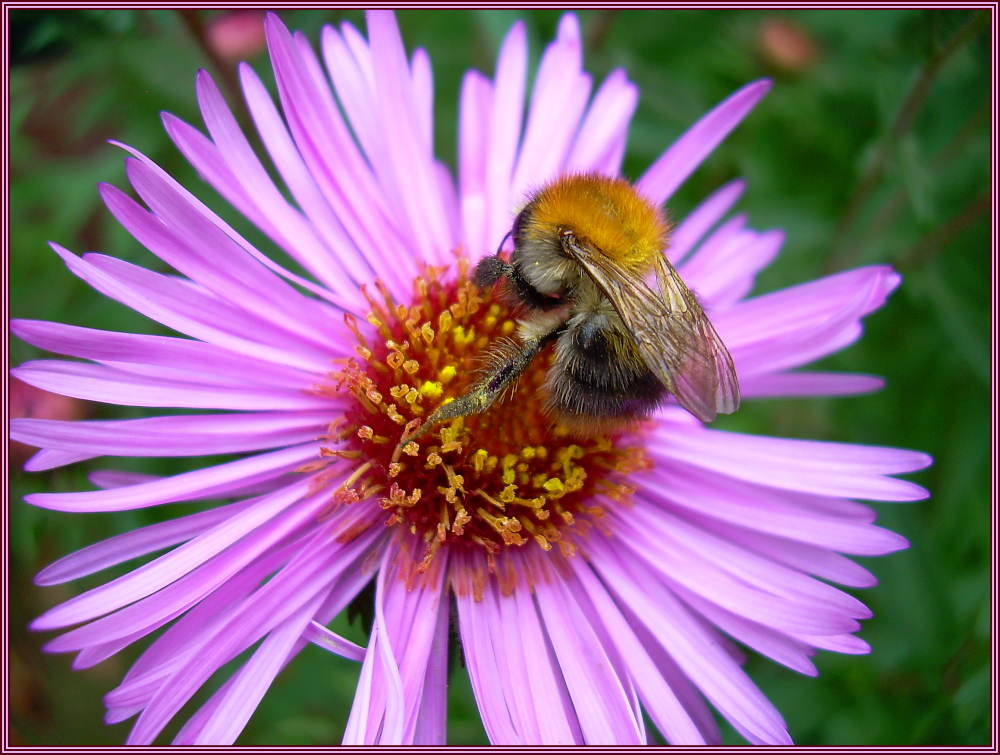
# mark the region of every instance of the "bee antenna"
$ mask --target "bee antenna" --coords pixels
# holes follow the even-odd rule
[[[504,246],[507,241],[512,235],[512,231],[508,231],[503,238],[499,244],[496,251],[494,256],[499,256],[502,251]]]

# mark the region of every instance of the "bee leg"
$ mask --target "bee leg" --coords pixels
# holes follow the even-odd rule
[[[524,371],[545,344],[562,333],[565,328],[561,326],[547,334],[525,341],[505,359],[499,360],[495,367],[472,385],[463,395],[437,408],[421,425],[417,430],[401,438],[399,448],[428,431],[440,422],[486,411],[496,400]]]
[[[513,272],[513,268],[511,264],[505,261],[498,256],[490,256],[482,258],[473,270],[472,281],[478,288],[483,289],[489,288],[502,278],[509,278]]]

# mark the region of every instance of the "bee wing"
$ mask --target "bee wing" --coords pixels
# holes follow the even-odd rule
[[[685,365],[674,374],[678,397],[684,407],[691,409],[684,399],[694,402],[700,401],[707,406],[713,420],[716,413],[730,414],[737,410],[740,403],[740,389],[735,367],[731,356],[693,292],[687,287],[666,257],[660,254],[656,259],[656,273],[661,296],[669,304],[683,301],[684,309],[678,317],[689,331],[689,345],[694,347],[685,352]],[[676,310],[671,305],[671,314],[677,316]],[[701,418],[699,411],[692,410]]]
[[[562,237],[563,248],[587,273],[607,297],[628,328],[645,363],[684,407],[706,423],[712,421],[718,413],[731,413],[738,408],[740,400],[738,381],[731,356],[694,295],[663,255],[657,258],[656,273],[660,292],[654,292],[642,279],[628,271],[602,252],[567,234]]]

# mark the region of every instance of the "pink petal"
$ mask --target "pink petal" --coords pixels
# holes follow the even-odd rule
[[[411,236],[422,258],[432,262],[442,262],[453,245],[434,171],[430,139],[420,137],[421,114],[395,17],[389,11],[368,11],[366,15],[371,48],[379,52],[372,57],[376,94],[376,120],[384,126],[391,124],[398,126],[386,135],[383,146],[387,153],[390,174],[380,176],[384,188],[390,183],[408,188],[401,192],[402,205],[397,207],[409,221],[402,231]]]
[[[370,50],[368,43],[364,36],[358,29],[348,22],[343,22],[340,27],[341,33],[355,61],[359,71],[363,77],[369,89],[374,91],[375,79]]]
[[[308,395],[304,390],[296,391],[251,387],[241,389],[183,382],[124,372],[101,365],[53,360],[39,360],[26,363],[12,370],[11,374],[31,385],[56,393],[82,399],[129,406],[167,407],[205,409],[256,410],[264,406],[277,410],[329,410],[337,406],[328,397]]]
[[[177,377],[198,378],[195,382],[213,382],[221,385],[244,386],[248,383],[299,389],[311,385],[316,380],[314,375],[282,365],[249,358],[204,342],[187,339],[92,329],[60,323],[32,320],[13,320],[10,329],[18,337],[42,349],[69,356],[101,362],[122,369]]]
[[[314,532],[309,545],[300,550],[286,566],[248,599],[218,627],[214,636],[205,638],[202,647],[165,681],[138,719],[129,737],[129,744],[149,743],[213,672],[315,599],[320,600],[345,570],[353,565],[369,550],[380,531],[372,528],[340,548],[330,547],[337,537],[333,527],[343,526],[345,517],[340,517],[340,521],[331,520],[326,526]],[[347,519],[354,520],[371,514],[355,509],[346,509]]]
[[[45,471],[67,465],[76,463],[83,460],[94,458],[94,455],[88,452],[69,452],[51,449],[41,449],[25,462],[23,469],[29,472]]]
[[[491,84],[481,73],[469,71],[463,76],[460,100],[459,129],[459,173],[462,222],[465,246],[473,258],[495,252],[494,243],[489,237],[488,214],[496,204],[487,200],[487,161],[484,157],[488,154],[490,119],[493,108],[493,93]]]
[[[719,711],[754,743],[789,744],[790,740],[780,715],[740,668],[719,646],[718,641],[697,622],[671,593],[657,582],[644,579],[630,567],[627,556],[621,556],[602,538],[592,538],[588,545],[592,553],[593,563],[612,592],[651,630],[658,641],[683,671],[712,702]]]
[[[812,652],[807,645],[796,641],[770,627],[763,626],[722,608],[698,594],[680,587],[676,592],[688,604],[714,625],[745,645],[773,660],[793,670],[808,676],[818,676],[818,671],[809,658]]]
[[[365,259],[377,268],[390,288],[398,294],[405,294],[416,270],[413,253],[389,254],[388,250],[411,249],[409,241],[396,231],[384,194],[377,185],[375,176],[360,154],[339,114],[328,87],[322,80],[322,73],[307,46],[296,42],[277,16],[272,13],[267,16],[265,26],[269,50],[285,118],[298,148],[318,185],[349,237]]]
[[[692,559],[692,552],[677,548],[677,542],[663,539],[661,531],[643,538],[641,528],[625,529],[628,534],[623,540],[632,558],[641,559],[647,570],[663,579],[665,585],[675,592],[676,585],[700,595],[733,613],[784,632],[798,632],[816,634],[831,634],[856,631],[859,624],[831,606],[824,606],[816,601],[808,601],[801,595],[793,597],[763,591],[755,584],[746,585],[736,576],[718,567],[710,561]]]
[[[671,745],[699,745],[707,743],[701,732],[662,674],[658,672],[652,659],[623,616],[605,587],[582,559],[576,558],[571,560],[571,564],[599,619],[606,629],[623,659],[630,676],[638,688],[644,706],[659,730]]]
[[[843,556],[820,547],[746,530],[720,522],[713,522],[713,529],[729,539],[776,561],[835,583],[855,588],[868,588],[877,584],[877,580],[871,572]]]
[[[306,631],[304,639],[312,642],[318,646],[354,661],[362,661],[366,650],[336,635],[324,625],[329,623],[345,609],[371,580],[372,575],[366,567],[346,571],[331,589],[324,603],[317,612],[314,622]],[[384,539],[376,543],[373,552],[384,543]],[[373,553],[372,557],[378,554]]]
[[[336,343],[319,324],[337,314],[326,304],[304,296],[259,263],[204,214],[206,210],[190,201],[145,163],[130,157],[126,159],[126,170],[130,183],[155,215],[147,212],[116,188],[105,184],[99,188],[108,208],[129,232],[155,254],[186,276],[252,316],[266,311],[268,325],[282,329],[286,341],[301,342],[304,348],[328,349]]]
[[[346,240],[341,233],[333,238],[343,246],[326,248],[309,225],[307,220],[285,201],[250,146],[217,87],[206,71],[200,71],[197,78],[197,90],[202,116],[221,157],[259,212],[267,216],[271,225],[287,235],[290,241],[288,251],[318,277],[339,292],[343,284],[344,270],[337,261],[357,259],[352,254],[343,255]],[[259,96],[253,102],[259,113],[262,108],[261,99],[266,98],[267,104],[272,103],[266,93],[252,89],[252,83],[247,94],[248,106],[254,93]],[[280,155],[286,160],[293,159],[286,150]],[[282,130],[285,140],[282,146],[289,147],[287,133]],[[268,134],[274,142],[276,134],[269,130]],[[367,276],[362,279],[355,279],[355,283],[367,281]],[[244,74],[244,82],[250,77]],[[274,112],[272,104],[269,114]]]
[[[417,746],[445,746],[447,737],[447,713],[449,620],[448,613],[449,601],[441,599],[428,661],[420,707],[417,713],[412,739],[413,744]]]
[[[323,435],[329,423],[329,413],[303,413],[268,412],[262,413],[154,417],[130,420],[69,421],[34,419],[12,420],[11,432],[24,442],[38,446],[91,452],[95,455],[138,456],[190,456],[232,453],[286,446],[316,439]]]
[[[333,632],[329,629],[315,621],[311,621],[309,625],[304,629],[302,637],[312,643],[334,654],[359,662],[363,660],[365,651],[362,647]]]
[[[487,730],[493,744],[578,744],[584,741],[579,721],[556,658],[546,635],[534,597],[528,590],[516,589],[508,594],[493,580],[487,580],[482,601],[477,601],[476,588],[469,584],[469,576],[474,581],[486,573],[482,554],[468,554],[460,569],[453,570],[453,588],[459,598],[471,594],[477,605],[485,605],[485,635],[467,637],[463,633],[463,647],[467,663],[476,655],[485,653],[496,656],[501,704],[509,712],[515,739],[499,739]],[[532,567],[518,554],[509,554],[510,561],[500,567],[500,573],[527,573]],[[473,679],[473,690],[483,689],[494,680]],[[477,692],[482,717],[488,715]],[[510,626],[518,626],[517,634],[509,631]],[[464,615],[460,605],[460,620]],[[470,642],[477,645],[470,649]]]
[[[529,668],[540,666],[531,652],[530,643],[521,640],[524,633],[519,630],[533,620],[533,631],[542,632],[534,605],[526,609],[530,618],[522,623],[519,617],[519,606],[513,595],[504,595],[492,587],[484,592],[483,600],[490,603],[489,611],[496,617],[490,624],[488,640],[493,646],[502,685],[512,721],[523,742],[552,743],[542,733],[541,719],[547,718],[544,709],[535,699],[535,693],[530,682],[526,684],[520,680],[530,679]],[[563,741],[573,741],[568,725],[562,733]],[[520,627],[516,637],[512,638],[509,629],[513,626]],[[517,693],[518,687],[529,687],[522,694]],[[559,672],[551,664],[549,668],[550,674]]]
[[[269,216],[259,211],[246,189],[236,178],[215,144],[197,128],[168,112],[161,112],[161,121],[167,135],[185,158],[198,171],[199,176],[271,239],[293,256],[288,250],[294,246],[294,241],[288,238],[281,229],[275,226]],[[118,145],[134,154],[142,154],[125,144]],[[299,240],[309,242],[299,234]],[[154,164],[147,157],[147,164]],[[293,225],[291,230],[297,230]]]
[[[583,735],[557,662],[550,647],[532,594],[518,588],[509,596],[500,595],[494,581],[487,579],[482,598],[478,599],[464,578],[486,567],[471,553],[453,567],[452,586],[456,599],[464,659],[482,720],[491,743],[498,745],[539,744],[563,745],[583,743]],[[512,624],[518,627],[516,635],[508,630]]]
[[[378,151],[377,142],[380,137],[374,113],[373,88],[373,75],[371,71],[370,52],[365,41],[359,37],[358,55],[364,58],[363,66],[343,37],[332,26],[323,26],[321,37],[321,47],[327,72],[331,78],[338,100],[344,111],[356,139],[370,159]]]
[[[214,714],[190,744],[195,745],[228,745],[234,743],[278,673],[294,653],[296,644],[317,609],[323,596],[319,595],[301,609],[272,630],[251,657],[232,678],[232,683],[218,701]]]
[[[279,529],[277,522],[283,519],[291,520],[298,517],[278,516],[300,500],[310,487],[311,478],[305,478],[297,484],[247,505],[192,540],[164,555],[110,582],[87,591],[45,612],[32,623],[33,630],[46,630],[72,625],[97,617],[146,597],[186,575],[265,523],[271,523],[275,530]],[[74,649],[68,639],[71,633],[58,638],[53,644],[54,648]],[[280,529],[287,529],[287,523],[281,522]]]
[[[446,219],[449,224],[451,237],[456,240],[457,245],[463,237],[462,226],[461,203],[458,197],[458,190],[450,167],[440,160],[435,162],[435,168],[438,185],[438,190],[442,197],[442,201],[446,211]],[[448,251],[452,259],[455,257],[456,249]]]
[[[511,227],[516,206],[521,202],[522,196],[512,196],[511,185],[523,118],[528,55],[524,23],[517,20],[509,30],[501,46],[497,59],[491,98],[486,105],[487,109],[482,126],[488,141],[478,158],[483,164],[481,171],[484,177],[486,202],[486,219],[481,246],[471,248],[474,252],[481,248],[483,253],[492,253]]]
[[[574,142],[566,164],[567,172],[580,172],[595,171],[605,175],[617,175],[620,170],[629,124],[638,100],[638,88],[627,80],[625,72],[621,69],[616,69],[610,73],[596,93],[587,111]]]
[[[322,375],[328,368],[327,359],[337,355],[306,356],[291,350],[268,345],[247,338],[247,318],[222,302],[183,282],[104,255],[88,254],[82,260],[55,243],[51,247],[58,253],[72,273],[84,280],[98,291],[148,317],[183,333],[257,359],[296,367]],[[254,336],[269,335],[267,328],[253,329]]]
[[[356,284],[369,280],[373,275],[371,269],[347,235],[313,178],[296,147],[268,91],[250,66],[242,63],[239,68],[240,78],[247,106],[262,141],[283,180],[304,214],[285,204],[272,203],[260,208],[261,212],[280,213],[280,221],[275,219],[274,224],[293,237],[296,242],[286,242],[291,248],[285,250],[298,258],[326,285],[350,302],[355,312],[365,306]]]
[[[636,504],[625,519],[637,532],[649,532],[657,542],[661,540],[665,549],[690,556],[692,563],[709,563],[722,569],[758,589],[799,603],[804,609],[847,617],[864,619],[872,617],[871,611],[857,599],[825,584],[742,548],[725,538],[716,536],[670,513],[644,501]]]
[[[902,449],[749,435],[706,429],[672,432],[662,424],[649,445],[658,458],[681,461],[734,478],[775,488],[821,495],[878,500],[905,501],[922,499],[928,495],[924,489],[910,482],[886,476],[923,469],[931,463],[931,458],[925,454]]]
[[[871,647],[863,640],[852,635],[828,636],[817,637],[805,635],[798,635],[799,639],[822,649],[845,654],[861,655],[871,653]]]
[[[238,502],[178,518],[146,526],[100,541],[61,558],[40,571],[34,578],[35,584],[45,586],[63,583],[89,575],[110,567],[182,542],[196,536],[234,514],[247,505],[246,502]]]
[[[655,672],[661,675],[683,706],[685,710],[697,727],[706,743],[712,745],[722,745],[722,737],[716,718],[698,689],[656,640],[653,634],[626,607],[621,606],[622,613],[635,633],[653,662]]]
[[[679,265],[702,238],[723,216],[741,196],[746,187],[745,181],[735,179],[718,189],[691,212],[673,229],[666,255],[675,266]]]
[[[277,229],[270,227],[266,217],[257,217],[254,206],[222,160],[215,145],[197,130],[166,112],[161,117],[168,134],[205,179],[246,216],[256,223],[281,246],[290,246],[291,242],[284,239]],[[113,140],[109,142],[123,149],[150,169],[175,192],[181,196],[263,266],[321,299],[329,301],[340,307],[357,300],[357,292],[348,288],[346,301],[326,288],[288,270],[260,252],[243,237],[206,207],[194,196],[146,156],[128,145]]]
[[[215,637],[222,627],[241,611],[247,611],[243,600],[260,586],[261,581],[285,563],[290,555],[302,553],[304,549],[316,546],[316,536],[313,532],[261,558],[229,580],[197,605],[152,644],[127,673],[122,683],[105,698],[110,710],[139,706],[135,712],[146,706],[160,687],[191,657]],[[316,613],[316,621],[327,622],[344,608],[371,578],[369,570],[358,568],[347,572],[328,593],[322,606]],[[193,735],[212,714],[213,706],[211,700],[185,725],[184,730]]]
[[[516,669],[505,689],[508,698],[515,698],[524,693],[519,690],[518,676],[528,678],[530,714],[537,718],[537,727],[543,742],[557,744],[579,744],[583,742],[583,733],[556,659],[547,642],[538,608],[531,595],[523,590],[518,590],[509,598],[497,595],[498,603],[508,616],[511,600],[520,636],[514,636],[504,629],[510,626],[510,618],[503,624],[493,626],[494,635],[503,634],[507,646],[523,642],[524,664]]]
[[[88,475],[88,480],[96,486],[105,489],[117,488],[152,481],[160,478],[158,476],[119,470],[100,469],[92,472]]]
[[[590,76],[581,71],[581,45],[578,22],[573,14],[566,14],[561,21],[558,36],[543,53],[533,87],[529,112],[511,184],[510,196],[515,201],[524,201],[529,191],[537,189],[562,171],[573,138],[576,134],[591,86]]]
[[[719,266],[726,263],[732,264],[731,258],[735,256],[733,251],[741,249],[756,237],[756,232],[747,229],[747,216],[741,213],[731,217],[721,224],[698,246],[694,253],[686,258],[683,264],[678,270],[687,284],[701,295],[706,296],[703,292],[713,280],[729,273],[726,269],[718,270]]]
[[[386,215],[386,228],[379,230],[394,234],[396,238],[396,248],[376,249],[376,253],[383,254],[383,261],[393,264],[392,260],[400,257],[398,249],[415,250],[412,231],[406,229],[400,221],[398,206],[393,204],[392,196],[403,184],[381,180],[374,199],[383,204]],[[303,33],[296,31],[294,41],[299,53],[304,69],[312,80],[322,105],[329,110],[327,117],[338,118],[338,126],[342,125],[335,101],[329,89],[328,81],[311,44]],[[378,267],[378,258],[373,257],[368,261],[379,270],[380,275],[393,287],[403,286],[403,291],[407,293],[410,282],[396,271],[386,271]],[[368,156],[377,181],[383,175],[381,166],[387,152],[383,149],[377,157]],[[451,246],[440,249],[434,248],[425,260],[429,262],[442,262],[441,254]],[[414,253],[405,262],[417,262],[420,258]],[[350,139],[349,130],[343,126],[343,137]],[[391,139],[392,135],[381,134],[381,139]],[[404,62],[404,75],[408,76],[409,72]],[[410,267],[399,260],[399,266]],[[441,199],[435,196],[432,200]],[[351,148],[355,146],[352,141]]]
[[[699,471],[694,467],[670,464],[669,469],[654,476],[663,487],[660,492],[647,487],[650,500],[657,499],[672,508],[678,507],[757,531],[848,553],[863,555],[881,555],[906,547],[907,541],[894,533],[865,523],[816,513],[797,505],[780,491],[719,476],[714,473]]]
[[[352,574],[347,574],[330,592],[315,612],[316,619],[311,622],[310,627],[325,629],[321,622],[328,622],[346,606],[356,595],[364,584],[369,581],[370,575],[360,568]],[[187,721],[172,743],[178,745],[189,744],[198,737],[205,726],[214,718],[221,703],[235,682],[235,678],[231,678]],[[306,637],[311,634],[308,626],[300,638],[293,644],[292,649],[283,662],[282,667],[288,664],[307,643]],[[354,644],[344,640],[337,645],[353,653],[357,652],[349,647]],[[360,660],[364,649],[357,648],[362,651],[355,659]]]
[[[784,241],[784,231],[773,230],[748,235],[743,239],[743,243],[729,248],[726,254],[718,257],[710,275],[702,275],[697,281],[690,283],[703,299],[706,307],[715,310],[729,307],[747,295],[753,287],[757,273],[769,264],[777,255]],[[700,256],[700,250],[691,260],[695,262]]]
[[[35,493],[25,497],[26,503],[49,509],[73,512],[117,511],[188,500],[207,499],[286,474],[306,463],[319,458],[320,445],[310,444],[271,452],[129,486],[107,490],[61,493]]]
[[[418,132],[424,148],[430,153],[433,148],[433,105],[434,87],[432,66],[430,58],[426,50],[422,48],[416,48],[412,54],[410,66],[412,85],[413,98],[417,114]]]
[[[759,398],[809,396],[843,396],[870,393],[881,389],[884,385],[884,380],[880,377],[862,374],[817,372],[787,372],[756,375],[740,380],[740,387],[742,398]]]
[[[387,638],[389,633],[382,608],[384,602],[377,598],[382,592],[386,570],[385,555],[377,579],[374,621],[351,711],[345,730],[343,743],[372,743],[381,742],[391,745],[403,744],[404,712],[404,692],[398,664]]]
[[[535,585],[541,615],[579,719],[585,742],[600,745],[644,743],[645,737],[641,722],[635,719],[620,679],[612,671],[611,662],[566,582],[556,579],[549,581],[541,581]]]
[[[705,115],[676,141],[650,166],[637,183],[637,188],[656,205],[663,204],[714,149],[743,119],[771,88],[771,81],[759,80],[745,86],[733,94]]]
[[[269,550],[242,569],[191,608],[148,646],[125,674],[120,684],[104,697],[109,723],[115,723],[130,717],[145,707],[164,681],[203,645],[261,583],[284,565],[295,552],[309,541],[306,535]]]
[[[857,309],[859,314],[867,314],[883,304],[887,295],[899,284],[900,278],[888,266],[873,266],[845,272],[753,298],[713,315],[713,321],[730,350],[751,346],[767,345],[779,339],[812,334],[820,327],[838,319],[846,309]]]
[[[412,744],[426,684],[428,665],[434,640],[438,633],[441,600],[444,595],[443,579],[446,569],[444,552],[437,555],[429,572],[414,585],[409,587],[398,567],[400,547],[387,549],[379,574],[376,593],[376,613],[381,614],[382,624],[370,643],[364,664],[372,669],[370,687],[355,699],[344,740],[344,744]],[[398,707],[399,731],[394,735],[390,734],[393,711]],[[399,684],[399,700],[392,699],[397,680]],[[422,541],[408,546],[415,549]],[[404,559],[413,558],[414,554],[405,555]]]

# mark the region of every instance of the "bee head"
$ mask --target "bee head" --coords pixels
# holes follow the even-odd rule
[[[516,216],[511,232],[514,242],[514,252],[510,260],[520,276],[539,294],[545,297],[562,297],[568,294],[576,283],[577,265],[564,254],[560,237],[561,228],[537,214],[537,201],[532,201]]]

